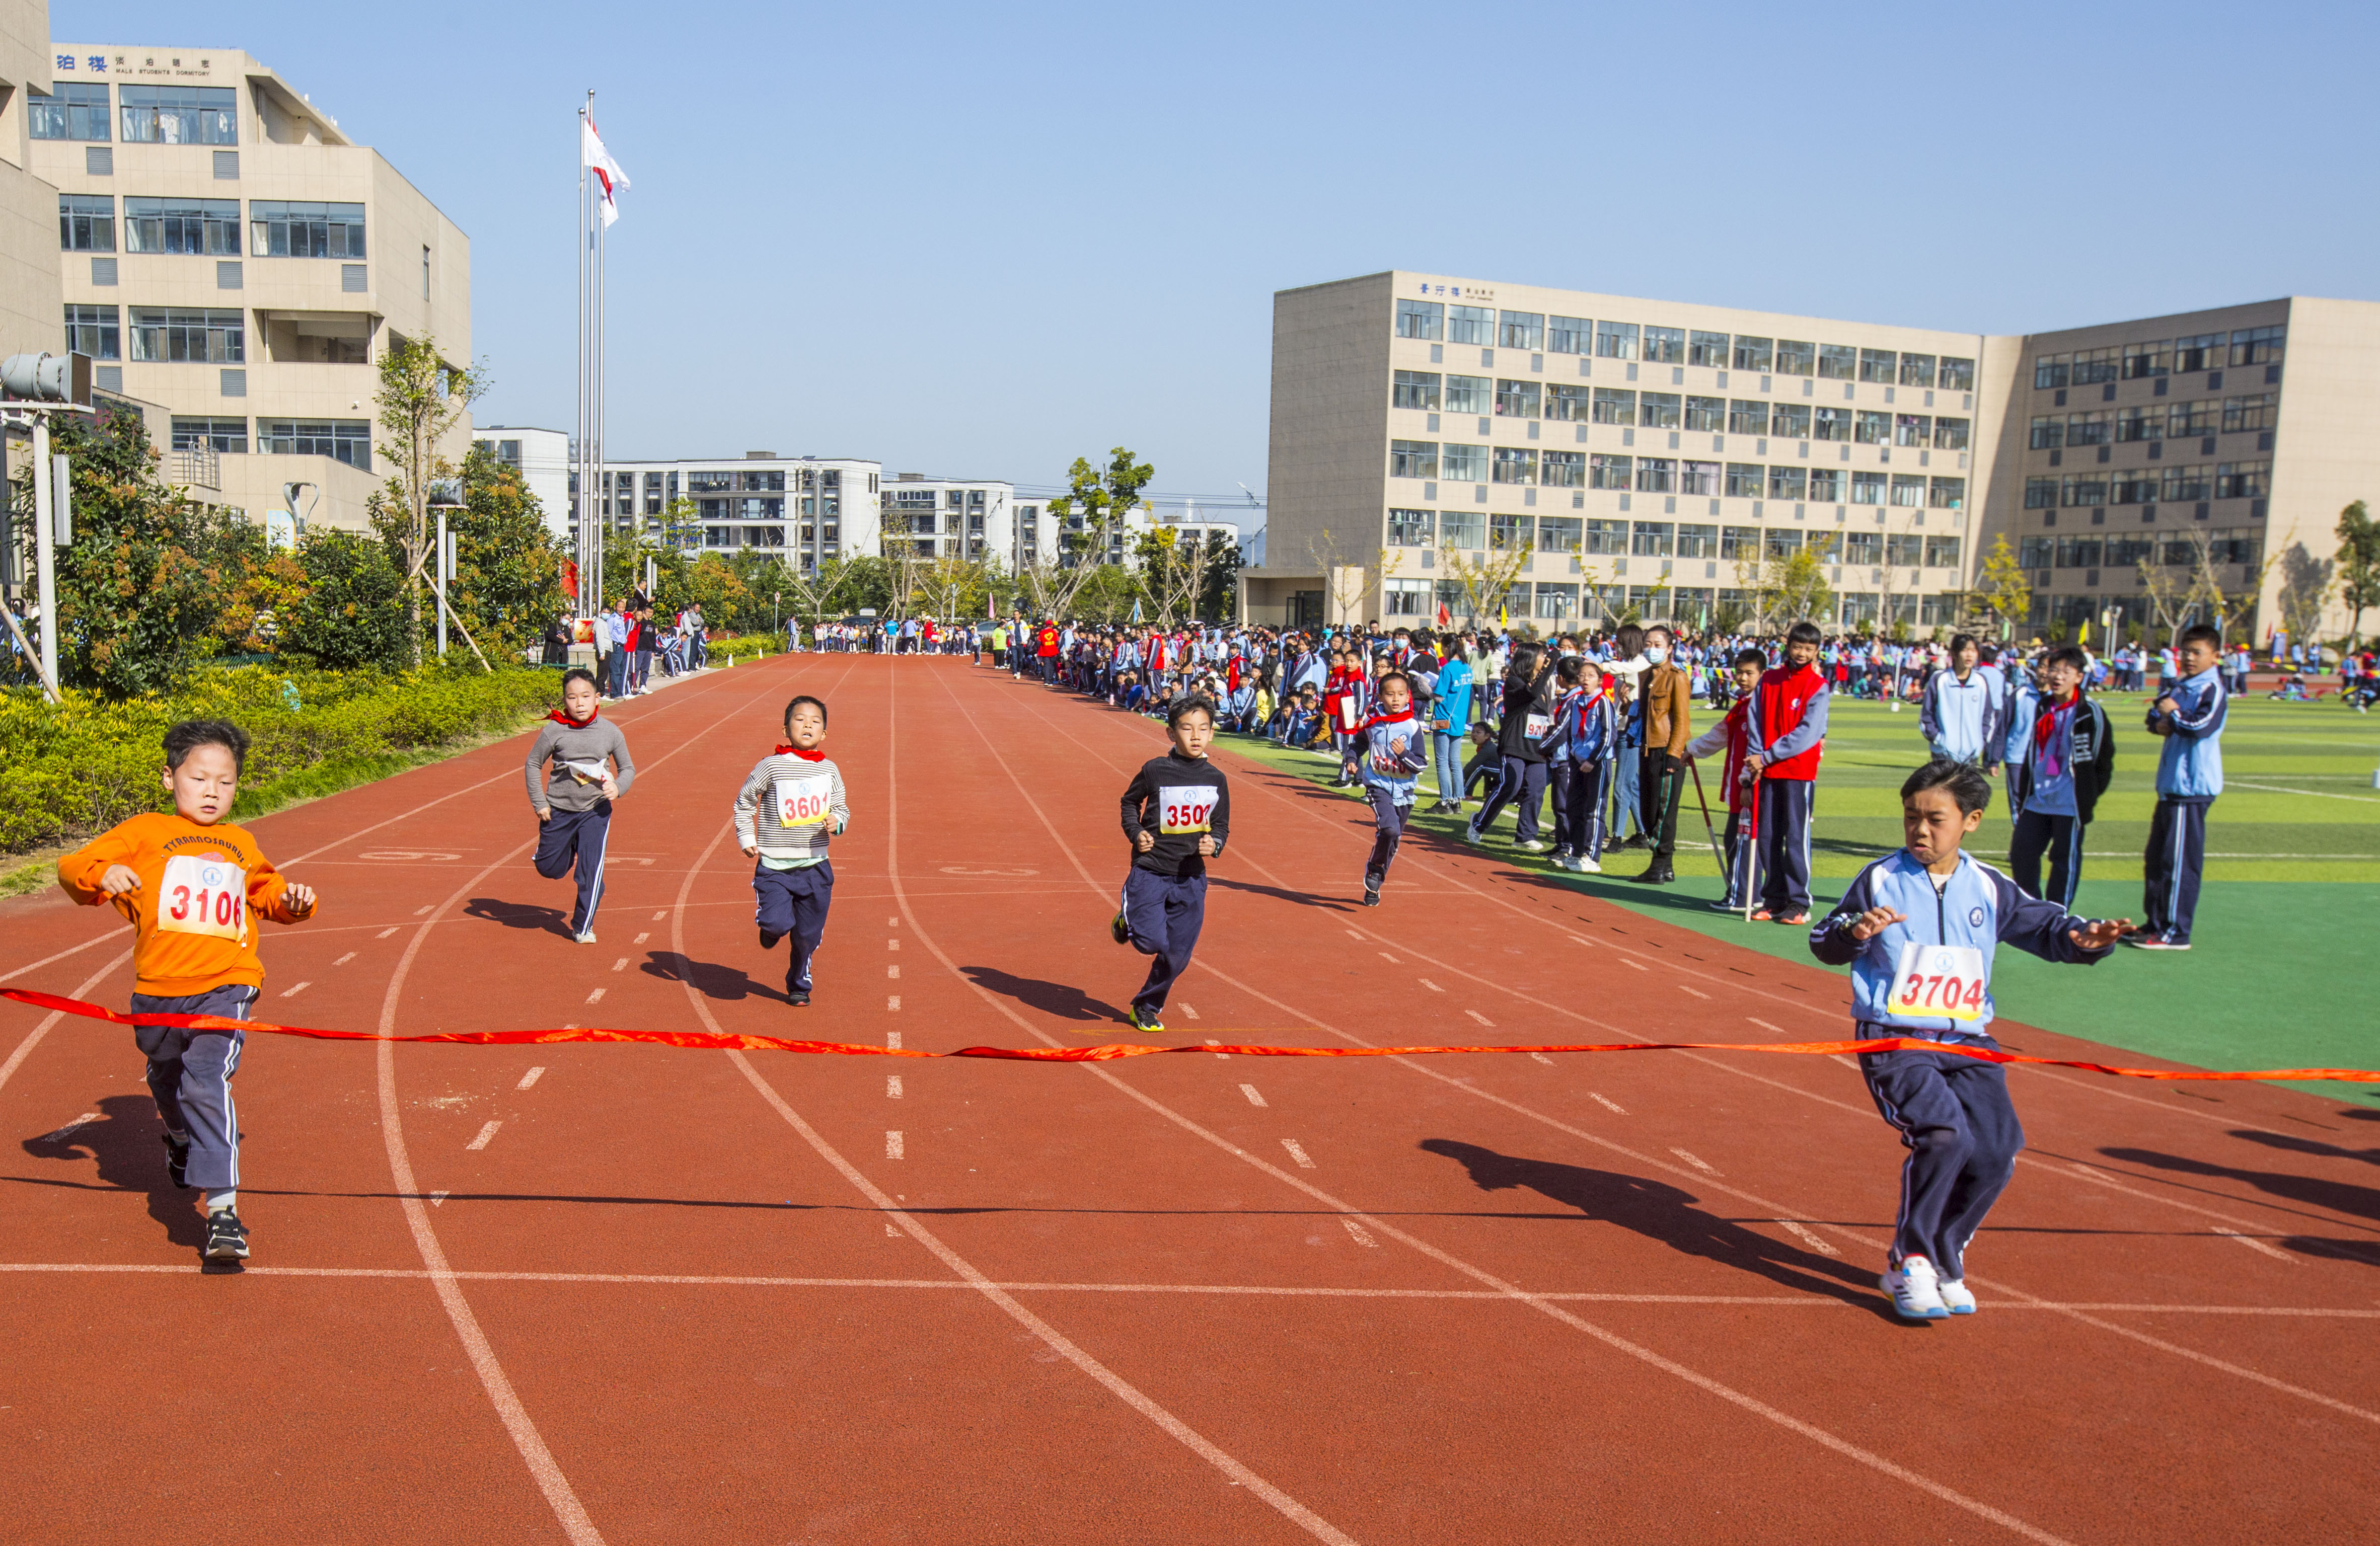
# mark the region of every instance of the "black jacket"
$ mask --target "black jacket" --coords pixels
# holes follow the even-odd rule
[[[1171,877],[1188,877],[1205,874],[1205,861],[1197,852],[1198,837],[1210,835],[1219,856],[1227,843],[1229,822],[1229,791],[1225,773],[1209,759],[1186,759],[1171,750],[1145,764],[1135,774],[1121,800],[1122,827],[1126,839],[1136,848],[1131,866]],[[1138,838],[1144,830],[1155,837],[1154,846],[1146,853],[1136,852]]]
[[[1501,755],[1525,762],[1541,763],[1547,760],[1546,754],[1537,746],[1537,736],[1529,733],[1528,721],[1533,715],[1549,721],[1555,702],[1558,683],[1550,657],[1540,658],[1544,670],[1534,684],[1508,675],[1504,682],[1498,745]]]
[[[2086,826],[2094,817],[2096,801],[2113,780],[2116,747],[2109,719],[2097,701],[2084,694],[2077,707],[2070,736],[2077,818]],[[2021,806],[2032,785],[2031,724],[2024,726],[2026,754],[2022,760],[2005,765],[2012,815]],[[2037,699],[2019,694],[2014,702],[2019,710],[2037,714]]]

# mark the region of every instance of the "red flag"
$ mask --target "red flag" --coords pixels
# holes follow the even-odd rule
[[[1441,600],[1436,607],[1436,625],[1442,630],[1451,626],[1451,614],[1446,604]]]
[[[562,586],[566,598],[574,598],[577,596],[579,584],[578,568],[575,561],[565,559],[562,567]]]

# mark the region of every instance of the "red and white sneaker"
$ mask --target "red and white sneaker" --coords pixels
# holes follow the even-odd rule
[[[1896,1312],[1906,1319],[1925,1320],[1946,1318],[1950,1312],[1940,1289],[1937,1269],[1927,1257],[1911,1254],[1879,1278],[1879,1286],[1892,1299]]]

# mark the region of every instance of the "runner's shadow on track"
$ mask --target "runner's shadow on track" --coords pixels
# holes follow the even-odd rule
[[[1105,1002],[1091,997],[1075,985],[1021,977],[987,966],[966,966],[960,969],[963,974],[978,986],[1059,1018],[1080,1021],[1127,1022],[1126,1013]]]
[[[468,917],[499,924],[509,928],[541,932],[570,937],[567,913],[555,908],[520,903],[492,898],[474,898],[464,906],[463,912]]]
[[[754,996],[789,1004],[786,993],[753,981],[744,970],[718,963],[699,962],[672,952],[651,952],[647,962],[638,969],[642,974],[688,985],[707,1000],[733,1002]]]
[[[2299,1175],[2218,1165],[2197,1159],[2137,1149],[2109,1148],[2099,1152],[2107,1158],[2177,1173],[2241,1181],[2269,1195],[2362,1218],[2380,1220],[2380,1189]],[[2253,1140],[2301,1153],[2362,1158],[2351,1152],[2281,1135],[2259,1135]]]
[[[1692,1194],[1666,1183],[1576,1166],[1507,1155],[1473,1144],[1439,1138],[1421,1141],[1422,1150],[1463,1163],[1474,1184],[1483,1190],[1528,1189],[1588,1218],[1612,1223],[1685,1253],[1762,1276],[1799,1291],[1827,1295],[1890,1318],[1889,1307],[1872,1290],[1873,1278],[1843,1262],[1780,1242],[1703,1211]]]
[[[59,1140],[46,1135],[24,1140],[20,1147],[31,1158],[57,1162],[95,1161],[99,1181],[108,1188],[146,1194],[150,1216],[164,1226],[169,1241],[197,1253],[205,1246],[205,1228],[195,1203],[197,1192],[176,1188],[168,1177],[166,1151],[160,1140],[163,1129],[153,1100],[142,1093],[105,1096],[97,1103],[100,1117]],[[210,1265],[210,1270],[237,1270],[236,1263],[227,1269]]]
[[[1209,886],[1259,895],[1298,905],[1345,912],[1353,910],[1353,904],[1337,899],[1312,893],[1299,892],[1281,888],[1226,879],[1209,875]]]
[[[2322,1157],[2350,1160],[2380,1166],[2380,1149],[2353,1149],[2290,1134],[2248,1130],[2234,1130],[2230,1135],[2246,1141],[2272,1148]]]

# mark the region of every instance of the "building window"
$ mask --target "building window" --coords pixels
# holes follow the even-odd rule
[[[1426,340],[1438,340],[1442,336],[1444,308],[1440,303],[1399,298],[1397,302],[1395,328],[1397,337]]]
[[[1864,382],[1892,384],[1895,380],[1897,356],[1894,351],[1862,347],[1859,351],[1859,380]]]
[[[1765,402],[1755,400],[1732,400],[1729,405],[1727,426],[1729,432],[1742,435],[1759,436],[1767,434],[1768,406]]]
[[[29,98],[30,137],[37,139],[105,142],[111,140],[109,91],[107,85],[57,82],[49,97],[32,93]]]
[[[1899,384],[1931,389],[1936,385],[1937,356],[1929,354],[1903,353],[1900,357],[1899,374]]]
[[[239,200],[127,197],[124,200],[126,250],[135,253],[239,256],[240,250],[238,236]]]
[[[1432,545],[1434,520],[1432,513],[1427,510],[1391,509],[1388,513],[1388,544],[1396,547],[1425,547]]]
[[[1642,358],[1648,363],[1675,365],[1684,363],[1685,334],[1682,329],[1648,326],[1643,329]]]
[[[1635,485],[1637,491],[1667,494],[1676,492],[1676,460],[1668,458],[1643,457],[1639,459]]]
[[[1682,401],[1680,394],[1649,393],[1641,395],[1640,424],[1647,428],[1672,429],[1680,428]]]
[[[2105,475],[2085,475],[2066,477],[2061,483],[2061,502],[2068,507],[2099,507],[2107,504],[2108,481]]]
[[[113,197],[63,194],[58,198],[62,250],[113,253],[115,249],[115,206]]]
[[[1801,549],[1803,533],[1791,528],[1765,528],[1762,534],[1762,550],[1765,557],[1771,559],[1789,559]]]
[[[1627,490],[1633,487],[1633,456],[1597,453],[1590,456],[1589,473],[1590,488],[1608,490]]]
[[[1881,562],[1883,547],[1882,534],[1871,531],[1846,531],[1843,556],[1845,562],[1852,565],[1872,566]]]
[[[1670,523],[1640,521],[1633,524],[1630,552],[1632,556],[1667,557],[1672,555],[1674,549],[1674,525]]]
[[[1542,349],[1546,320],[1543,314],[1511,311],[1502,311],[1500,318],[1499,344],[1503,347],[1534,351]]]
[[[1696,497],[1718,497],[1723,486],[1721,463],[1706,461],[1686,461],[1682,464],[1681,478],[1678,490],[1682,494]]]
[[[2218,464],[2215,477],[2215,499],[2262,498],[2269,492],[2270,462]]]
[[[2111,443],[2113,429],[2112,416],[2104,410],[2072,414],[2067,417],[2066,444],[2070,447],[2095,446]]]
[[[1548,352],[1585,356],[1590,351],[1592,325],[1589,320],[1555,315],[1549,317],[1547,347]]]
[[[2177,338],[2174,344],[2173,368],[2176,373],[2185,374],[2221,368],[2227,356],[2227,337],[2222,332]]]
[[[1633,390],[1596,388],[1593,396],[1593,419],[1597,424],[1628,426],[1634,424],[1636,394]]]
[[[2101,562],[2103,546],[2101,539],[2093,537],[2065,537],[2056,541],[2054,551],[2054,566],[2060,569],[2098,567]]]
[[[2218,402],[2211,398],[2173,405],[2168,410],[2168,433],[2169,438],[2179,439],[2216,434],[2219,427]]]
[[[2112,502],[2117,505],[2139,505],[2155,503],[2161,482],[2161,472],[2155,468],[2141,468],[2119,472],[2114,477]]]
[[[2036,356],[2034,389],[2037,391],[2051,390],[2067,387],[2070,373],[2070,356],[2064,354]]]
[[[1934,449],[1963,451],[1969,447],[1972,421],[1963,417],[1942,417],[1936,419],[1933,444]]]
[[[2029,433],[2029,448],[2034,450],[2057,449],[2064,445],[2065,423],[2062,416],[2034,416],[2031,420]]]
[[[1926,503],[1933,508],[1955,511],[1963,509],[1967,481],[1964,477],[1936,477],[1929,479]]]
[[[361,203],[251,200],[249,206],[251,253],[256,256],[313,258],[358,259],[365,257],[365,206]]]
[[[67,304],[65,308],[66,345],[68,351],[85,354],[95,360],[113,361],[121,359],[121,346],[117,308],[111,306]]]
[[[367,472],[371,471],[370,424],[367,421],[258,421],[258,450],[266,454],[323,455]]]
[[[1445,409],[1448,413],[1484,416],[1491,412],[1491,382],[1489,378],[1450,374],[1445,379],[1444,398]]]
[[[1537,381],[1500,380],[1495,384],[1495,416],[1534,418],[1539,417],[1540,389]]]
[[[1896,507],[1919,508],[1924,507],[1927,478],[1920,475],[1893,475],[1890,486],[1890,503]]]
[[[1818,351],[1817,376],[1824,380],[1852,380],[1856,378],[1858,351],[1852,346],[1821,344]]]
[[[1638,329],[1635,325],[1606,320],[1597,323],[1596,330],[1596,355],[1599,357],[1631,360],[1637,357]]]
[[[1763,497],[1765,490],[1765,471],[1761,465],[1731,463],[1726,465],[1724,492],[1726,497],[1735,498],[1756,499]]]
[[[2121,348],[2111,345],[2094,350],[2077,351],[2072,355],[2071,381],[2076,387],[2115,381],[2119,376],[2121,366]]]
[[[1439,523],[1440,545],[1447,548],[1473,551],[1484,549],[1486,540],[1484,518],[1478,511],[1447,511],[1440,513]]]
[[[1629,550],[1629,522],[1619,520],[1591,518],[1585,521],[1582,552],[1586,555],[1600,556],[1624,555]]]
[[[1840,562],[1844,533],[1839,530],[1812,530],[1806,534],[1804,548],[1815,556],[1828,562]]]
[[[1514,551],[1531,550],[1534,545],[1534,522],[1532,517],[1524,514],[1498,513],[1489,516],[1488,546],[1491,550]]]
[[[248,422],[245,417],[189,417],[176,416],[171,420],[171,448],[176,451],[211,450],[220,453],[246,453],[249,449]]]
[[[244,312],[235,309],[132,308],[132,358],[137,361],[169,362],[239,363],[244,361]]]
[[[2131,380],[2168,376],[2171,359],[2171,342],[2168,340],[2126,344],[2121,352],[2123,379]]]
[[[2024,508],[2028,510],[2057,508],[2059,481],[2056,477],[2033,477],[2026,479],[2024,496]]]
[[[1776,373],[1808,377],[1814,373],[1816,345],[1812,342],[1779,339],[1776,344],[1775,368]]]
[[[1493,346],[1495,340],[1495,312],[1489,308],[1460,306],[1451,307],[1448,320],[1448,341],[1457,344],[1466,344]]]
[[[1439,405],[1440,379],[1439,373],[1404,370],[1396,370],[1393,377],[1391,405],[1395,408],[1428,411],[1437,411]]]
[[[1938,384],[1939,390],[1963,392],[1972,391],[1973,386],[1974,361],[1972,357],[1942,356]]]
[[[236,91],[226,88],[182,87],[149,87],[128,85],[120,89],[121,139],[127,143],[231,145],[238,143]]]
[[[2286,332],[2286,327],[2269,326],[2234,332],[2230,334],[2229,363],[2234,366],[2261,365],[2277,363],[2283,359]]]
[[[421,248],[420,272],[421,298],[427,301],[431,296],[431,248],[425,244]]]
[[[2119,410],[2116,420],[2115,438],[2119,444],[2162,439],[2166,416],[2162,405],[2130,407]]]
[[[2164,471],[2161,501],[2170,503],[2193,503],[2213,499],[2213,485],[2208,466],[2203,465],[2167,467]]]
[[[1864,505],[1881,505],[1885,504],[1888,480],[1887,475],[1880,472],[1854,472],[1852,481],[1852,503]]]
[[[1811,437],[1812,405],[1805,404],[1778,404],[1771,406],[1767,433],[1779,438],[1807,439]]]
[[[1811,468],[1809,474],[1809,498],[1812,501],[1825,503],[1840,503],[1843,500],[1843,470],[1839,468]]]
[[[1897,446],[1921,448],[1930,446],[1933,435],[1933,423],[1930,416],[1902,414],[1895,416],[1892,443]],[[1904,364],[1908,358],[1915,356],[1903,356]]]
[[[1836,406],[1818,406],[1815,408],[1810,438],[1824,442],[1848,442],[1852,439],[1854,413],[1852,409]]]
[[[1441,463],[1444,479],[1455,482],[1486,483],[1488,479],[1488,448],[1483,445],[1448,443],[1443,446]]]
[[[2234,432],[2272,429],[2277,426],[2277,393],[2267,393],[2225,399],[2222,408],[2222,429],[2224,432]]]
[[[1546,417],[1550,419],[1567,422],[1585,421],[1589,413],[1589,390],[1582,385],[1554,384],[1549,389],[1546,405]]]
[[[1805,470],[1798,466],[1771,465],[1767,473],[1767,497],[1774,500],[1799,501],[1807,498],[1807,479]]]
[[[1892,416],[1887,413],[1863,410],[1855,414],[1854,440],[1859,443],[1882,445],[1889,442]]]
[[[1705,431],[1718,432],[1725,429],[1728,407],[1727,399],[1688,395],[1684,402],[1684,428],[1689,431]]]
[[[1740,561],[1758,558],[1762,529],[1756,526],[1725,525],[1720,528],[1718,558],[1725,561]]]
[[[1579,489],[1585,486],[1585,453],[1548,451],[1543,453],[1541,479],[1544,487]]]
[[[1493,454],[1493,481],[1500,484],[1535,485],[1536,478],[1536,453],[1524,448],[1495,447]]]
[[[1723,369],[1728,368],[1730,338],[1728,333],[1694,330],[1688,336],[1687,363],[1699,367]]]
[[[1580,551],[1583,539],[1583,521],[1577,517],[1540,517],[1538,524],[1537,550],[1559,555],[1572,555]]]
[[[1914,534],[1893,534],[1886,537],[1886,562],[1889,567],[1921,568],[1923,560],[1923,538]]]
[[[1416,581],[1403,584],[1391,583],[1386,591],[1385,613],[1393,617],[1411,617],[1423,615],[1427,607],[1427,591]]]
[[[1716,557],[1718,540],[1717,525],[1682,524],[1677,527],[1676,556],[1682,559],[1705,559]]]

